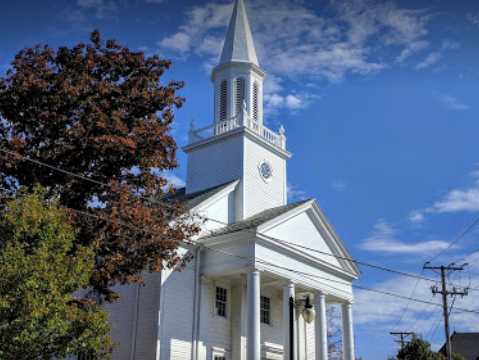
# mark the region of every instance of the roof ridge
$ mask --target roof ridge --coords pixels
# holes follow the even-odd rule
[[[271,208],[265,210],[249,217],[239,221],[231,224],[215,231],[209,235],[204,237],[207,238],[237,232],[245,230],[249,230],[257,227],[283,214],[314,199],[308,199]]]

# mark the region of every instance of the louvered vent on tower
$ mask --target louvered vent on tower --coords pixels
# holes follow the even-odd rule
[[[259,91],[257,82],[256,81],[253,85],[253,116],[254,120],[258,121],[258,116],[259,112],[258,107],[258,95]]]
[[[239,113],[243,107],[243,103],[245,99],[245,79],[243,78],[237,78],[236,81],[236,113]]]
[[[221,82],[220,89],[220,102],[219,106],[220,110],[219,109],[220,115],[220,121],[225,121],[227,117],[227,110],[228,88],[228,84],[226,80],[225,80]]]

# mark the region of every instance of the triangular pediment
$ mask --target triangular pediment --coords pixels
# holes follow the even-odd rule
[[[322,265],[344,272],[356,279],[359,274],[359,270],[354,262],[347,260],[352,259],[345,246],[332,227],[327,220],[324,214],[315,200],[310,200],[260,225],[256,229],[257,233],[264,236],[266,240],[278,243],[292,251],[302,254],[310,259],[312,258]]]

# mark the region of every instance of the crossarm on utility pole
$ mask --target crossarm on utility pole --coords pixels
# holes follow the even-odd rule
[[[447,273],[451,271],[462,271],[467,264],[464,264],[460,266],[456,266],[455,264],[436,266],[430,266],[428,262],[424,265],[424,269],[435,270],[440,270],[441,280],[441,290],[436,286],[432,286],[432,292],[434,295],[438,294],[442,295],[443,310],[444,322],[446,341],[446,354],[447,360],[452,360],[452,345],[450,339],[449,313],[448,296],[453,296],[458,295],[463,297],[468,295],[468,287],[461,290],[454,288],[451,290],[447,290]]]

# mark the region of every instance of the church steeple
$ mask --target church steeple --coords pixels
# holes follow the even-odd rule
[[[263,87],[266,73],[260,68],[257,56],[244,0],[235,0],[233,12],[225,40],[224,47],[219,63],[212,71],[212,81],[214,85],[214,122],[208,126],[198,129],[193,124],[189,132],[189,143],[184,149],[188,155],[188,170],[186,192],[189,194],[238,180],[236,191],[227,202],[235,220],[245,219],[268,208],[287,204],[286,162],[291,156],[286,147],[286,137],[283,127],[277,133],[265,126],[263,119]]]
[[[230,22],[221,57],[220,64],[224,64],[232,62],[244,62],[253,64],[259,66],[258,60],[251,30],[244,2],[243,0],[236,0],[233,13]]]
[[[233,119],[242,113],[259,125],[263,125],[263,86],[265,74],[260,68],[255,48],[253,37],[248,18],[244,0],[235,0],[235,5],[225,40],[219,64],[213,69],[212,78],[215,88],[215,123]]]

